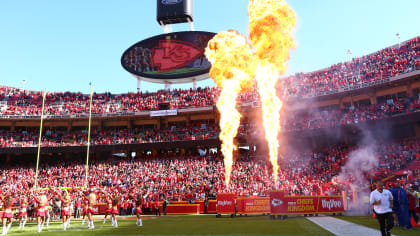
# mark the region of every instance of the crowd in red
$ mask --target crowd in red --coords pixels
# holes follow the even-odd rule
[[[326,92],[337,91],[341,88],[350,88],[354,86],[382,80],[416,70],[420,70],[420,36],[405,42],[399,47],[393,46],[359,58],[355,58],[349,62],[337,64],[325,69],[308,73],[300,73],[283,79],[282,88],[279,92],[287,97],[314,95]],[[188,89],[161,90],[153,93],[144,92],[115,95],[110,93],[94,94],[92,110],[93,114],[123,114],[154,110],[159,110],[159,103],[168,103],[170,109],[177,109],[213,106],[219,93],[218,88],[200,88],[196,90]],[[0,87],[0,100],[8,105],[0,105],[0,114],[5,115],[30,116],[39,116],[41,112],[42,92],[30,91],[7,87]],[[89,95],[80,93],[65,92],[47,93],[45,114],[57,116],[86,115],[89,111]],[[237,100],[242,103],[259,101],[257,91],[242,93]]]
[[[350,107],[342,109],[314,110],[310,112],[305,111],[295,112],[287,112],[282,123],[282,131],[286,132],[297,131],[303,131],[309,129],[327,128],[336,127],[342,125],[356,124],[370,120],[374,120],[385,119],[398,114],[409,114],[420,110],[420,98],[412,97],[408,97],[403,99],[398,99],[387,102],[369,105],[360,105],[356,107]],[[212,139],[218,138],[219,128],[217,125],[190,124],[192,125],[185,127],[175,127],[156,129],[123,129],[99,130],[93,129],[91,135],[91,144],[96,145],[125,144],[129,144],[153,142],[163,142]],[[72,131],[68,132],[58,130],[48,129],[44,131],[41,146],[82,146],[87,144],[87,130]],[[0,147],[32,147],[38,144],[39,129],[24,128],[14,131],[4,130],[0,130]],[[241,125],[239,135],[248,135],[250,131],[255,130],[254,125]]]
[[[327,128],[336,127],[342,125],[356,124],[367,121],[385,119],[397,114],[410,114],[420,110],[420,98],[416,97],[408,97],[401,99],[391,99],[387,102],[368,105],[360,105],[356,107],[348,107],[341,109],[337,108],[333,109],[333,108],[321,110],[314,109],[310,112],[306,111],[288,112],[283,120],[282,127],[282,131],[295,131],[309,129]]]
[[[160,196],[170,200],[203,200],[207,197],[214,197],[217,192],[233,192],[240,196],[267,196],[269,190],[273,189],[274,184],[271,164],[266,158],[244,154],[234,163],[229,187],[225,185],[224,168],[223,160],[220,154],[209,153],[205,156],[180,156],[173,154],[163,157],[150,156],[132,160],[121,160],[93,162],[89,164],[88,187],[100,189],[110,192],[116,192],[126,199],[131,192],[139,192],[148,196],[150,201]],[[329,194],[335,194],[344,187],[336,183],[331,184],[332,179],[340,174],[341,169],[349,159],[350,153],[359,147],[351,147],[334,145],[317,150],[289,152],[279,160],[280,167],[277,185],[290,194],[306,195]],[[406,167],[408,163],[416,159],[420,159],[420,139],[411,138],[396,142],[385,142],[377,146],[374,158],[378,160],[376,167],[369,171],[363,173],[364,178],[368,180],[380,179],[396,171]],[[85,186],[85,164],[56,159],[41,165],[39,170],[38,187],[64,186],[70,187]],[[22,166],[1,166],[0,171],[0,185],[3,190],[27,194],[34,185],[35,170],[31,167]],[[347,178],[343,183],[354,181],[352,174]],[[353,169],[354,174],[361,170]],[[75,194],[80,194],[79,190],[75,190]]]
[[[335,64],[325,69],[307,73],[297,73],[296,75],[287,77],[283,81],[284,94],[287,96],[301,96],[321,94],[327,92],[335,92],[342,88],[349,88],[367,83],[379,81],[405,73],[420,69],[420,37],[416,37],[398,46],[390,47],[384,49],[362,57],[353,59],[349,62]]]
[[[164,129],[141,129],[137,128],[129,129],[109,129],[100,131],[96,129],[91,130],[91,145],[97,145],[126,144],[132,144],[156,142],[166,142],[181,141],[196,140],[217,139],[219,132],[218,126],[209,124],[200,124],[196,123],[186,127],[182,127],[178,128],[174,126]],[[42,137],[41,146],[47,146],[51,147],[58,146],[83,146],[88,144],[88,132],[85,130],[76,130],[69,132],[61,130],[46,129]],[[32,147],[38,145],[39,137],[39,129],[24,128],[15,131],[3,130],[0,129],[0,147]]]
[[[131,93],[116,95],[110,93],[94,94],[92,101],[92,114],[103,114],[107,113],[116,114],[122,114],[131,113],[154,110],[159,110],[159,104],[164,103],[169,103],[169,109],[176,109],[212,106],[214,103],[214,98],[217,88],[200,88],[196,90],[190,89],[185,90],[179,89],[164,91],[163,90],[153,93]],[[3,110],[0,109],[1,114],[7,115],[30,116],[41,116],[42,96],[41,92],[22,90],[17,88],[3,87],[0,90],[0,100],[6,101],[7,106],[3,106]],[[79,93],[64,92],[66,93],[56,92],[58,93],[47,93],[46,98],[44,115],[65,116],[89,114],[89,99],[90,95]]]

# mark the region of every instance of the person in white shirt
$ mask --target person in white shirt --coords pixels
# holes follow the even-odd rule
[[[393,198],[392,193],[388,190],[383,188],[384,186],[383,182],[380,181],[376,183],[376,190],[372,191],[370,195],[370,204],[373,205],[374,211],[379,222],[381,232],[383,236],[391,236],[390,230],[394,227],[394,220],[392,214],[393,202]]]

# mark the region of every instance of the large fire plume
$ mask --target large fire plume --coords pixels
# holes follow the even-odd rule
[[[276,93],[276,86],[280,75],[285,73],[287,66],[287,61],[289,58],[289,49],[295,47],[293,36],[293,29],[296,23],[296,17],[293,11],[284,0],[250,0],[248,8],[249,18],[249,36],[255,51],[255,56],[253,61],[255,68],[255,77],[257,82],[257,86],[260,96],[263,115],[263,124],[265,131],[265,137],[268,143],[270,160],[273,166],[274,178],[276,184],[279,167],[278,164],[278,152],[279,144],[278,135],[280,131],[280,111],[282,106],[282,102]]]
[[[293,36],[293,29],[296,23],[296,15],[284,0],[250,0],[248,8],[249,18],[249,38],[254,48],[253,53],[245,37],[233,30],[219,32],[208,44],[205,54],[212,64],[210,75],[221,90],[217,103],[220,114],[220,125],[221,131],[220,138],[222,142],[222,152],[224,156],[226,185],[229,186],[230,174],[233,162],[232,158],[235,147],[233,141],[239,127],[241,115],[235,107],[237,95],[242,91],[253,88],[253,77],[257,82],[257,88],[260,95],[263,115],[263,124],[265,131],[265,137],[268,143],[270,160],[273,166],[274,180],[276,184],[279,167],[278,162],[278,152],[279,144],[278,135],[280,131],[280,113],[282,102],[276,93],[276,87],[280,75],[285,73],[290,49],[295,47]]]
[[[241,115],[236,108],[236,99],[240,91],[252,88],[252,79],[253,73],[250,66],[252,57],[251,47],[244,36],[240,35],[237,31],[231,30],[218,33],[214,38],[209,41],[208,46],[205,51],[206,56],[212,64],[210,72],[210,76],[221,90],[221,93],[216,104],[220,114],[220,124],[221,132],[219,136],[222,142],[221,148],[224,156],[225,172],[225,179],[226,187],[229,186],[230,177],[233,161],[233,150],[236,148],[233,142],[239,128]]]

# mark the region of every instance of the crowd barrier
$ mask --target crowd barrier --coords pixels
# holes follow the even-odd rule
[[[269,214],[270,212],[270,198],[268,197],[239,197],[241,198],[237,198],[236,205],[237,203],[237,214],[243,215],[254,214]]]
[[[228,214],[234,215],[237,214],[243,215],[252,214],[287,215],[329,213],[343,213],[345,209],[344,196],[293,196],[285,195],[283,190],[277,190],[273,191],[270,191],[270,197],[240,197],[236,199],[234,193],[218,193],[217,198],[217,215]]]
[[[344,213],[344,201],[343,196],[288,196],[283,193],[285,191],[279,190],[277,191],[270,191],[270,203],[271,215],[280,215],[303,214],[333,213]]]

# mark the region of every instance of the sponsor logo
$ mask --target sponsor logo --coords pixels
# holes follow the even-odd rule
[[[162,4],[169,5],[177,4],[182,2],[182,0],[162,0],[162,2],[161,0]]]
[[[328,208],[330,210],[333,208],[341,208],[342,204],[341,201],[329,200],[322,200],[322,207],[324,208]]]
[[[158,72],[165,72],[170,71],[181,68],[193,62],[198,58],[203,55],[204,50],[194,44],[188,42],[175,40],[165,39],[167,40],[160,40],[158,45],[152,49],[152,56],[151,63],[153,67],[157,67]]]
[[[217,204],[221,206],[233,205],[231,204],[233,204],[232,201],[231,201],[221,200],[223,201],[218,201],[218,203]]]
[[[279,206],[283,204],[283,201],[279,199],[274,198],[273,200],[272,198],[271,204],[275,207]]]

